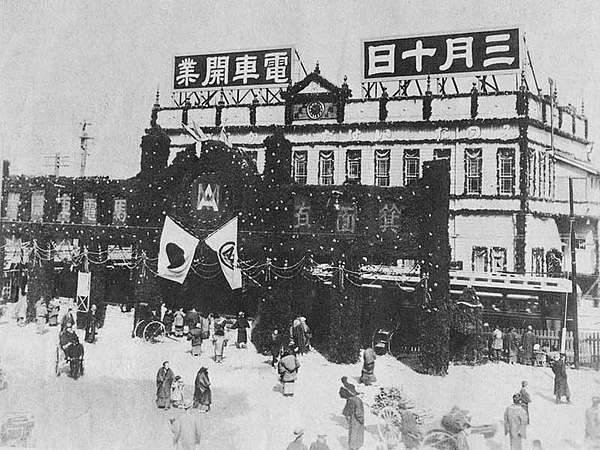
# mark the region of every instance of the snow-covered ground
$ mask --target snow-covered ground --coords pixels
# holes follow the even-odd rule
[[[341,413],[345,402],[338,395],[341,376],[346,375],[356,383],[362,365],[337,365],[329,363],[315,351],[302,357],[295,398],[283,397],[276,373],[267,357],[257,354],[251,346],[247,349],[226,348],[223,364],[214,364],[210,342],[205,342],[203,356],[191,357],[189,341],[169,339],[155,345],[131,338],[132,315],[110,306],[96,345],[86,345],[85,376],[76,381],[64,376],[56,377],[54,371],[55,351],[58,335],[57,327],[39,336],[33,323],[19,328],[12,317],[12,308],[0,320],[0,364],[8,374],[8,389],[0,391],[0,415],[10,411],[27,411],[35,416],[34,440],[37,449],[172,449],[168,418],[175,414],[200,414],[203,434],[200,448],[212,450],[283,450],[293,438],[293,429],[299,426],[305,429],[304,441],[308,446],[323,429],[332,450],[347,448],[345,421]],[[379,386],[399,386],[410,396],[417,407],[428,409],[437,420],[455,404],[472,412],[474,424],[497,424],[500,433],[490,440],[471,435],[471,449],[508,449],[508,441],[503,434],[502,419],[505,407],[509,405],[522,380],[528,380],[533,400],[530,410],[532,422],[527,440],[540,439],[545,449],[583,449],[584,415],[592,396],[600,394],[600,373],[588,370],[569,371],[573,404],[555,405],[552,394],[553,376],[550,369],[508,365],[504,363],[473,367],[454,366],[447,377],[430,377],[417,374],[398,361],[386,355],[375,362]],[[213,406],[210,413],[157,410],[155,403],[155,375],[163,360],[169,360],[175,373],[181,375],[188,386],[189,397],[195,374],[202,365],[208,367],[213,389]],[[364,450],[378,449],[377,417],[367,413]],[[372,403],[378,387],[361,387],[365,403]]]

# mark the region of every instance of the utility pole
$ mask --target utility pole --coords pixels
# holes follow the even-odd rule
[[[89,152],[88,147],[88,140],[94,139],[88,135],[86,128],[92,124],[84,120],[82,124],[82,129],[80,137],[81,160],[80,173],[80,177],[85,177],[85,172],[87,161],[87,157]]]
[[[573,332],[573,338],[574,364],[576,369],[579,369],[579,341],[578,318],[578,306],[577,283],[576,256],[575,222],[573,194],[573,178],[569,177],[569,201],[570,213],[569,217],[570,223],[570,241],[571,263],[572,296]]]
[[[550,134],[551,142],[550,141],[552,153],[554,150],[554,108],[555,92],[554,81],[551,77],[548,80],[550,88],[550,130],[551,136]]]

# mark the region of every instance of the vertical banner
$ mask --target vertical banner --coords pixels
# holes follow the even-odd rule
[[[10,192],[12,193],[8,193],[8,196],[6,210],[6,219],[9,220],[15,221],[18,219],[18,215],[20,200],[20,193],[16,193]]]
[[[44,190],[37,190],[32,192],[31,197],[31,221],[43,221],[44,213]]]
[[[84,193],[82,223],[87,224],[97,224],[97,204],[96,197],[92,194],[88,193]]]
[[[230,285],[231,289],[234,290],[242,287],[241,271],[238,265],[237,238],[238,224],[238,217],[236,216],[219,229],[205,239],[205,243],[214,251],[217,252],[218,259],[225,277]]]
[[[71,196],[67,194],[63,194],[59,199],[60,205],[60,210],[57,217],[57,221],[63,223],[70,222],[71,218]]]
[[[78,272],[77,295],[79,297],[87,297],[90,295],[91,277],[91,272]]]
[[[114,199],[113,220],[113,225],[122,226],[126,225],[127,212],[126,203],[126,199]]]

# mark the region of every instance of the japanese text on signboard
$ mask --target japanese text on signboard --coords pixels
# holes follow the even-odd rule
[[[217,54],[176,56],[174,62],[174,89],[206,89],[226,87],[241,87],[267,85],[286,84],[291,80],[292,66],[292,48]]]
[[[414,78],[418,77],[462,74],[515,72],[521,69],[519,28],[509,29],[403,38],[396,38],[364,42],[364,70],[363,75],[365,80]]]

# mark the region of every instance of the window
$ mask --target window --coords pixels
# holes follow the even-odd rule
[[[405,149],[403,159],[404,185],[407,186],[417,182],[419,177],[419,170],[420,166],[419,157],[419,149]]]
[[[500,194],[510,195],[514,194],[514,179],[515,171],[514,150],[509,148],[502,148],[498,150],[497,156],[498,192]]]
[[[306,184],[307,180],[307,151],[295,151],[293,154],[293,178],[296,183],[301,184]]]
[[[482,186],[482,150],[480,149],[466,149],[465,154],[465,194],[481,194]]]
[[[544,248],[540,247],[532,248],[532,272],[537,275],[545,274],[544,265]]]
[[[488,251],[487,247],[482,247],[476,246],[472,248],[472,270],[476,272],[488,272]]]
[[[19,208],[20,200],[20,193],[9,192],[8,195],[6,210],[6,216],[7,220],[16,221],[18,217]]]
[[[360,183],[361,179],[361,150],[348,150],[346,154],[346,181],[356,183]]]
[[[449,148],[440,148],[438,149],[434,149],[433,158],[434,160],[445,159],[450,159],[451,155],[451,149]]]
[[[375,186],[389,186],[390,182],[389,173],[390,175],[390,149],[384,150],[375,150]]]
[[[507,252],[506,248],[498,247],[492,247],[490,250],[490,272],[501,272],[506,271],[507,267]]]
[[[380,230],[386,230],[388,229],[397,230],[400,228],[400,211],[398,207],[395,203],[385,203],[380,210],[379,218]]]
[[[333,151],[320,151],[319,158],[319,184],[324,185],[334,185],[334,156]]]

